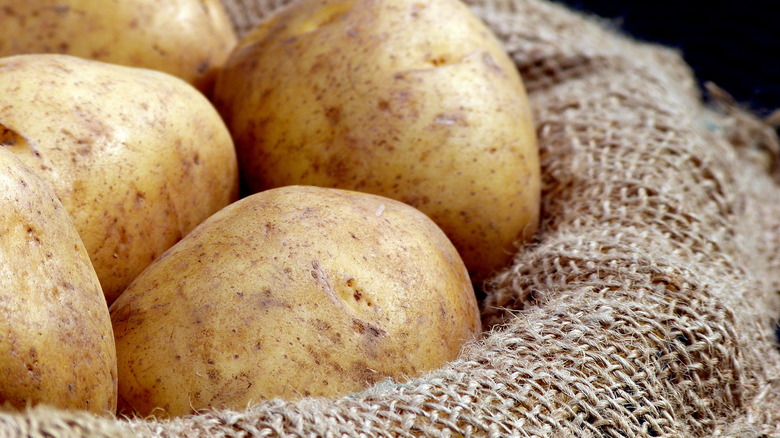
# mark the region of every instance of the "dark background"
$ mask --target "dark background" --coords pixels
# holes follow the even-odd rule
[[[637,38],[679,48],[701,82],[711,81],[731,94],[740,103],[762,116],[780,108],[780,3],[776,0],[711,1],[687,0],[670,1],[666,0],[555,0],[567,6],[612,20],[625,32]]]
[[[778,0],[709,1],[689,0],[633,0],[555,0],[571,8],[610,19],[623,31],[637,38],[679,48],[684,58],[693,69],[700,83],[711,81],[729,93],[741,104],[761,116],[768,116],[773,110],[780,109],[780,7]],[[780,342],[780,325],[775,332]]]

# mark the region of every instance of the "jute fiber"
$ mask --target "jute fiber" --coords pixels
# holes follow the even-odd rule
[[[168,421],[108,419],[38,407],[25,412],[0,414],[0,436],[277,436],[456,437],[460,436],[649,437],[743,437],[780,436],[780,354],[772,332],[780,311],[780,190],[775,157],[778,141],[773,129],[730,104],[726,95],[713,87],[716,104],[704,104],[689,69],[674,51],[624,39],[605,24],[540,0],[474,0],[470,5],[500,37],[524,77],[535,110],[544,175],[543,224],[536,241],[519,249],[512,265],[492,279],[482,308],[488,331],[480,341],[467,345],[460,359],[409,383],[384,382],[366,392],[338,400],[266,401],[243,412],[223,411]],[[241,34],[284,1],[274,0],[225,0]]]

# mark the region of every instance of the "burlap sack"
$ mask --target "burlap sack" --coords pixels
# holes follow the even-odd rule
[[[673,51],[629,41],[601,24],[541,0],[474,0],[472,6],[502,39],[525,78],[536,113],[544,177],[544,223],[536,242],[519,250],[513,265],[494,278],[482,308],[489,330],[481,341],[467,346],[460,359],[407,384],[386,382],[363,393],[332,402],[310,399],[294,402],[268,401],[243,412],[214,412],[172,421],[114,420],[41,408],[0,415],[0,435],[7,436],[362,436],[532,436],[623,437],[698,436],[743,437],[780,436],[780,355],[772,331],[780,312],[780,193],[773,154],[778,140],[771,129],[727,104],[718,113],[702,103],[690,71]],[[278,0],[226,0],[240,33],[283,2]]]

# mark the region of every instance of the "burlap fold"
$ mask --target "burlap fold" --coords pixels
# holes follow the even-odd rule
[[[740,437],[780,436],[780,354],[772,331],[780,313],[780,192],[776,175],[777,138],[770,128],[731,105],[704,105],[689,68],[674,51],[626,39],[602,23],[541,0],[471,0],[470,5],[498,35],[522,72],[536,115],[544,176],[543,225],[536,241],[519,249],[512,265],[491,279],[482,309],[488,331],[480,341],[468,345],[458,360],[409,383],[384,382],[365,392],[338,400],[267,401],[242,412],[214,412],[169,421],[108,419],[38,407],[25,412],[0,414],[0,436],[200,436],[515,436],[630,437],[701,436]],[[224,0],[241,34],[285,1]]]

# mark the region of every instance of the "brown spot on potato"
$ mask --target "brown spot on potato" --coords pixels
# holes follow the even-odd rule
[[[319,331],[323,331],[330,330],[332,326],[328,323],[318,318],[316,318],[311,321],[312,326]]]
[[[369,367],[366,363],[358,361],[358,362],[353,363],[352,368],[353,375],[359,380],[364,383],[368,385],[372,385],[380,381],[384,376],[383,376],[375,370]]]
[[[415,19],[419,18],[420,14],[420,13],[426,6],[423,2],[419,2],[412,5],[410,14],[413,19]]]
[[[168,52],[160,46],[157,44],[153,44],[151,47],[153,51],[154,51],[158,54],[163,57],[166,57],[168,54]]]
[[[435,67],[437,67],[447,65],[451,63],[450,58],[445,55],[438,55],[440,56],[430,58],[427,62],[431,64]]]
[[[340,108],[336,107],[330,107],[326,109],[325,114],[328,120],[331,125],[335,125],[339,123],[341,116],[341,112]]]
[[[353,328],[356,332],[375,338],[388,335],[387,333],[383,330],[370,323],[361,320],[353,317]]]

